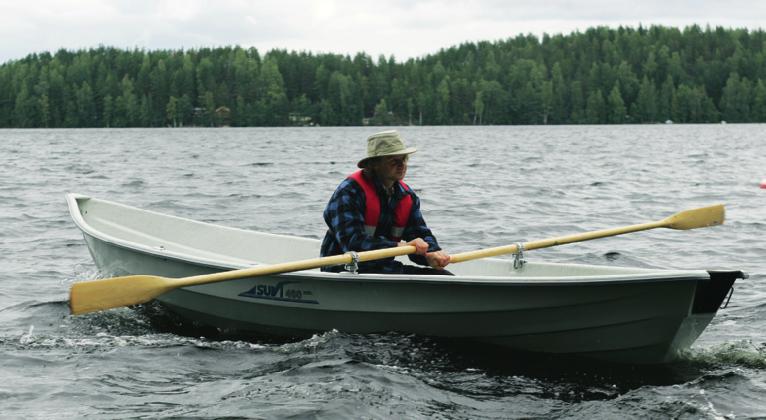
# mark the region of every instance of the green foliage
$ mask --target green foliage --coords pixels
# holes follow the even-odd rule
[[[756,86],[754,94],[754,104],[752,112],[752,119],[756,121],[766,121],[766,84],[763,80],[759,80]]]
[[[603,123],[606,119],[607,112],[606,105],[603,95],[600,89],[598,89],[589,94],[586,105],[586,123],[591,124],[596,124]]]
[[[374,115],[370,120],[370,125],[389,125],[393,122],[392,115],[389,113],[385,98],[381,100],[375,107]]]
[[[647,76],[644,76],[639,89],[636,101],[632,107],[632,115],[635,122],[642,123],[648,123],[657,122],[657,90],[654,83],[650,82]]]
[[[626,109],[619,87],[619,82],[615,84],[615,85],[609,95],[607,105],[607,122],[611,124],[620,124],[624,122],[626,118]]]
[[[262,55],[256,49],[235,47],[150,51],[107,48],[34,54],[0,65],[0,127],[71,127],[206,126],[223,125],[248,126],[399,124],[602,124],[674,122],[766,122],[766,33],[761,30],[702,28],[695,25],[682,29],[658,26],[614,29],[598,27],[566,35],[544,36],[521,35],[496,42],[465,43],[423,57],[399,63],[392,57],[379,56],[376,60],[361,52],[355,56],[274,50]]]
[[[727,80],[719,105],[724,120],[731,122],[746,122],[750,121],[750,107],[752,87],[747,78],[740,78],[737,72],[732,72]]]

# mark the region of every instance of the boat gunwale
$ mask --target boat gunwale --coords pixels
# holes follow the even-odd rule
[[[643,283],[673,281],[711,281],[709,272],[702,270],[649,269],[641,268],[634,268],[645,272],[638,273],[568,276],[525,276],[517,278],[513,276],[482,276],[476,275],[454,276],[432,275],[412,275],[361,273],[357,274],[346,272],[337,273],[308,270],[271,275],[294,277],[309,277],[316,280],[341,282],[388,283],[423,283],[510,286],[529,286],[533,285],[546,286],[602,285],[634,283]],[[224,271],[253,267],[253,265],[228,263],[167,250],[160,250],[135,242],[115,237],[93,227],[83,217],[79,203],[80,199],[94,200],[103,203],[141,212],[221,229],[243,232],[255,232],[237,228],[215,224],[139,208],[75,193],[67,193],[66,198],[70,214],[76,226],[85,234],[110,245],[158,258]],[[571,264],[561,263],[533,263],[527,263],[542,266],[565,266]],[[294,236],[257,232],[261,235],[293,239]],[[580,267],[587,266],[604,267],[586,264],[575,264]]]

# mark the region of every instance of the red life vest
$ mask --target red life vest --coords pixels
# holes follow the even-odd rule
[[[358,183],[365,193],[366,204],[364,218],[365,232],[370,235],[374,235],[377,227],[380,215],[380,199],[376,191],[373,183],[363,175],[363,170],[358,170],[347,177]],[[395,241],[399,241],[408,222],[413,203],[411,194],[406,194],[399,202],[394,210],[394,218],[390,238]],[[400,181],[399,182],[406,192],[411,190],[404,182]]]

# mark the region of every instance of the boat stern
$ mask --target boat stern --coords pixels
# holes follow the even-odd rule
[[[713,319],[718,310],[727,307],[734,290],[733,285],[737,279],[745,279],[749,277],[747,273],[740,271],[716,271],[708,270],[710,277],[709,281],[702,280],[698,282],[690,315],[681,323],[665,358],[667,362],[676,359],[681,352],[689,349]]]

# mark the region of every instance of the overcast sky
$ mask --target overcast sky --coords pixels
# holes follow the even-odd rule
[[[483,0],[348,0],[290,0],[270,1],[220,0],[214,1],[188,0],[0,0],[0,63],[21,58],[33,52],[86,48],[102,45],[124,48],[173,49],[236,45],[258,48],[262,53],[275,48],[306,51],[351,54],[362,51],[376,58],[381,54],[395,56],[398,61],[431,53],[467,41],[507,39],[521,33],[544,34],[568,33],[598,25],[615,27],[659,24],[682,27],[691,24],[744,28],[766,28],[766,0],[739,1],[709,0],[692,1],[622,0],[521,1]]]

